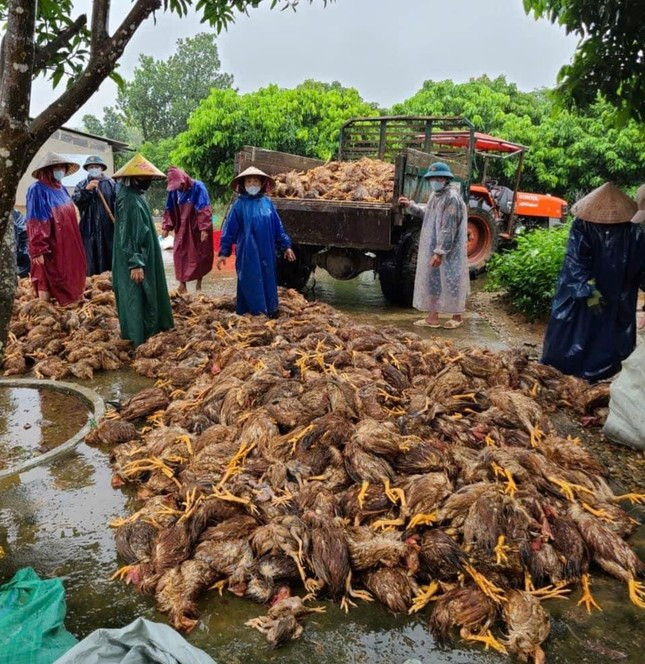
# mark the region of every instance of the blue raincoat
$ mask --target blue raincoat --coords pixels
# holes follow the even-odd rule
[[[18,210],[14,208],[11,214],[13,219],[14,227],[16,251],[17,274],[21,279],[29,275],[31,265],[28,246],[28,240],[26,222],[26,218]]]
[[[234,204],[226,218],[221,237],[219,256],[226,257],[231,255],[232,245],[236,243],[237,299],[236,312],[241,315],[245,313],[275,315],[278,310],[277,275],[277,265],[276,246],[283,252],[291,247],[291,241],[271,200],[262,194],[254,196],[243,193]]]
[[[564,373],[580,377],[590,381],[597,381],[611,376],[620,370],[622,361],[632,353],[636,344],[636,311],[639,286],[643,288],[645,276],[645,231],[640,225],[632,223],[598,224],[576,219],[572,224],[564,262],[545,337],[542,362],[553,366]],[[589,307],[587,300],[594,292],[593,280],[604,301],[598,310]]]

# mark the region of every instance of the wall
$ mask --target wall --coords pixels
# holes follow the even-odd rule
[[[64,129],[56,131],[40,150],[30,165],[19,184],[16,199],[16,206],[21,212],[25,213],[26,192],[28,187],[34,180],[31,173],[41,161],[46,153],[51,151],[68,155],[78,155],[78,163],[82,165],[88,155],[98,155],[104,160],[108,167],[108,173],[113,173],[113,155],[112,146],[105,141]]]

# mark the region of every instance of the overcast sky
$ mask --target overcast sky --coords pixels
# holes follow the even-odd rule
[[[297,12],[270,11],[265,7],[240,16],[218,40],[223,70],[234,75],[236,87],[242,92],[252,91],[273,82],[285,87],[292,87],[309,78],[325,81],[335,81],[357,88],[365,100],[387,107],[414,94],[425,80],[451,79],[460,82],[485,74],[493,77],[503,74],[524,90],[553,86],[559,68],[571,59],[577,40],[544,20],[536,21],[524,13],[522,0],[338,0],[324,9],[321,0],[315,0],[312,7],[303,0]],[[150,18],[128,45],[119,72],[127,79],[136,65],[140,53],[164,59],[172,52],[177,38],[189,37],[207,29],[194,13],[181,20],[173,15],[158,14],[156,26]],[[116,85],[107,81],[69,124],[76,127],[84,113],[101,114],[103,107],[114,103]],[[47,83],[39,81],[34,89],[32,112],[37,113],[56,97]],[[112,30],[118,24],[131,5],[130,0],[112,0]],[[89,0],[76,0],[78,9],[85,12]]]

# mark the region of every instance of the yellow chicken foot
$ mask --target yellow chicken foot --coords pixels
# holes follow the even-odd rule
[[[437,511],[431,513],[422,513],[414,515],[410,520],[406,528],[409,530],[421,525],[426,525],[430,526],[434,524],[438,517]]]
[[[517,486],[515,482],[511,472],[507,469],[500,466],[494,462],[490,465],[496,477],[503,477],[506,481],[505,493],[513,497],[517,490]]]
[[[223,594],[223,592],[227,585],[227,581],[228,580],[224,579],[217,582],[211,586],[210,585],[209,590],[216,590],[219,592],[220,598]]]
[[[127,576],[137,565],[126,565],[116,570],[110,578],[110,580],[124,580]]]
[[[587,503],[583,501],[581,504],[583,508],[590,513],[595,516],[611,523],[615,522],[615,520],[610,513],[605,510],[601,509],[596,509]]]
[[[357,498],[358,505],[360,509],[363,509],[364,502],[370,483],[368,480],[363,480],[360,491]]]
[[[180,389],[176,389],[170,393],[169,397],[174,400],[174,399],[178,399],[185,396],[186,392],[185,391]]]
[[[539,389],[539,384],[536,380],[533,385],[529,392],[533,397],[537,396]]]
[[[540,429],[538,425],[536,425],[531,428],[530,433],[530,441],[531,447],[537,447],[542,440],[544,436],[544,432]]]
[[[529,572],[525,572],[524,581],[525,588],[525,592],[530,593],[535,592],[536,590]]]
[[[495,638],[490,629],[486,629],[479,634],[473,634],[464,627],[459,634],[465,641],[478,642],[485,644],[485,650],[492,648],[502,654],[509,654],[505,646]]]
[[[355,599],[360,599],[367,602],[371,602],[375,600],[368,591],[358,590],[353,590],[351,583],[352,573],[351,569],[347,576],[345,584],[346,595]],[[357,606],[353,602],[349,602],[354,606]]]
[[[396,519],[381,519],[374,522],[371,526],[374,530],[382,530],[383,532],[393,530],[398,526],[405,525],[405,521],[401,518]]]
[[[558,583],[529,591],[527,592],[541,600],[546,599],[568,599],[568,595],[571,591],[571,589],[567,587],[567,582],[558,582]]]
[[[483,593],[497,603],[504,601],[504,591],[489,580],[470,565],[465,565],[464,569],[470,576]]]
[[[172,385],[172,381],[167,379],[168,380],[157,380],[154,385],[154,387],[158,388],[162,388],[162,389],[170,387]]]
[[[223,490],[221,489],[214,489],[211,495],[213,497],[227,502],[231,502],[241,504],[248,508],[252,515],[258,512],[257,507],[248,499],[237,496],[233,494],[227,490]]]
[[[645,493],[639,493],[634,492],[628,493],[620,496],[616,496],[615,500],[619,501],[628,500],[633,504],[638,504],[645,505]]]
[[[183,443],[186,445],[188,453],[191,457],[193,455],[193,451],[191,437],[186,434],[182,434],[176,438],[175,443]]]
[[[485,441],[486,445],[490,447],[496,447],[496,443],[489,433],[487,436],[486,434]]]
[[[510,547],[505,543],[506,539],[505,535],[501,534],[498,538],[497,544],[494,549],[496,555],[496,559],[497,565],[508,562],[507,552],[510,552]]]
[[[311,578],[307,578],[304,583],[305,588],[309,594],[303,599],[308,602],[311,599],[315,599],[317,594],[324,586],[324,582]]]
[[[383,480],[384,490],[385,494],[392,503],[396,505],[399,501],[402,507],[406,507],[406,499],[405,494],[402,489],[398,488],[390,488],[390,480],[387,478]]]
[[[277,507],[282,507],[287,505],[294,497],[292,493],[288,489],[287,488],[282,496],[274,496],[271,501],[271,504]]]
[[[559,479],[553,476],[547,476],[548,481],[557,486],[568,500],[572,502],[575,500],[574,490],[575,490],[581,493],[593,494],[593,492],[586,487]]]
[[[589,574],[583,574],[581,578],[581,583],[583,591],[582,597],[577,603],[578,606],[584,604],[586,609],[589,614],[592,613],[592,609],[595,608],[600,611],[602,611],[602,609],[591,594],[590,585],[590,578]]]
[[[470,400],[476,403],[476,394],[473,392],[469,393],[453,395],[452,394],[451,399],[455,401]]]
[[[352,608],[356,608],[357,604],[351,600],[346,596],[343,596],[340,602],[340,609],[346,613],[347,614],[349,613],[350,607]]]
[[[642,609],[645,609],[645,586],[642,582],[636,581],[632,576],[628,582],[628,588],[630,601],[636,606]]]
[[[439,589],[439,582],[433,581],[426,586],[421,586],[418,594],[413,599],[412,605],[408,612],[410,614],[416,613],[424,608],[432,599],[436,594]]]
[[[292,455],[295,454],[298,443],[315,428],[313,425],[309,425],[299,433],[289,438],[287,442],[292,444],[292,449],[291,451]]]

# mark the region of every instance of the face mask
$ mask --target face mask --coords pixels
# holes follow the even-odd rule
[[[261,188],[260,186],[245,186],[245,190],[249,195],[254,196],[258,194],[260,192]]]
[[[152,181],[148,179],[136,179],[133,184],[136,188],[143,192],[147,191],[151,185]]]
[[[61,182],[63,178],[64,178],[66,174],[66,170],[62,169],[54,169],[53,174],[54,179],[58,182]]]
[[[431,187],[434,192],[438,192],[442,190],[445,186],[446,183],[436,180],[432,180],[431,179],[430,184]]]
[[[93,167],[88,169],[88,175],[93,178],[100,178],[102,171],[102,169],[98,167]]]

